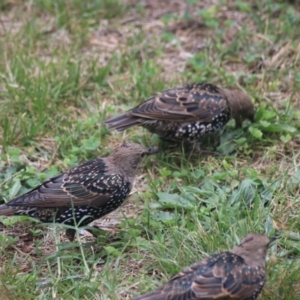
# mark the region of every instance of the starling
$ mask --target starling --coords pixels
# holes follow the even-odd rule
[[[115,128],[118,132],[123,131],[133,126],[138,125],[143,126],[151,132],[157,134],[164,140],[196,142],[206,135],[216,131],[221,128],[233,117],[239,125],[246,117],[253,121],[254,115],[254,107],[249,96],[238,90],[227,90],[208,83],[192,83],[184,86],[166,90],[153,96],[146,101],[119,116],[114,117],[103,122],[110,128]]]
[[[105,158],[97,158],[86,162],[46,181],[27,193],[14,199],[6,204],[0,206],[0,216],[21,215],[26,215],[40,220],[45,223],[53,222],[71,225],[85,226],[92,221],[105,215],[118,208],[128,196],[132,188],[136,171],[145,156],[156,153],[158,149],[149,148],[133,143],[123,143]],[[75,229],[67,229],[66,234],[70,241],[74,240],[75,233]]]
[[[134,300],[203,300],[218,299],[227,300],[231,299],[250,300],[256,299],[261,291],[265,282],[265,262],[268,246],[274,239],[258,234],[250,234],[243,238],[241,244],[235,247],[230,251],[215,254],[185,269],[162,287],[155,291],[146,295],[139,296]]]

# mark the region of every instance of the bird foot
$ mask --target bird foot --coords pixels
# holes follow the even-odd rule
[[[184,141],[180,143],[181,147],[185,153],[194,153],[196,152],[202,154],[200,155],[209,156],[222,157],[226,155],[222,153],[216,151],[210,150],[201,149],[199,143],[197,142],[190,142]],[[177,142],[171,140],[161,139],[160,148],[162,148],[164,150],[170,150],[173,148],[178,148],[178,143],[175,143]]]
[[[184,144],[184,148],[186,152],[195,153],[199,153],[204,156],[207,156],[222,157],[226,155],[217,151],[211,150],[202,149],[198,143],[187,143],[189,144]]]

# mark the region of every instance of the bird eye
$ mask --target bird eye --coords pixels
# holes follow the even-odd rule
[[[251,237],[247,238],[247,239],[243,241],[242,245],[249,242],[253,240],[253,237]]]

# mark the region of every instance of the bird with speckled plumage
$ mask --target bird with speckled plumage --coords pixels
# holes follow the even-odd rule
[[[253,300],[257,298],[263,287],[266,279],[265,270],[265,263],[268,245],[275,239],[259,234],[250,234],[243,238],[240,245],[236,246],[231,250],[210,256],[199,262],[192,265],[184,270],[159,289],[151,293],[137,297],[133,300],[228,300],[232,299],[249,300]]]
[[[0,216],[25,215],[38,219],[45,223],[53,222],[58,223],[62,223],[73,226],[76,224],[80,227],[85,226],[94,220],[100,218],[105,215],[118,208],[128,196],[132,188],[137,168],[142,161],[144,157],[156,153],[158,149],[152,148],[147,148],[141,145],[134,143],[123,143],[105,158],[98,158],[91,160],[72,168],[66,172],[52,178],[46,181],[34,189],[23,195],[18,197],[7,203],[0,206]],[[67,229],[66,234],[70,241],[74,240],[75,233],[75,229]]]
[[[161,139],[175,141],[186,141],[189,143],[199,142],[201,138],[220,129],[233,117],[239,125],[245,119],[253,120],[254,116],[254,107],[249,96],[238,90],[231,90],[223,89],[210,83],[193,83],[163,91],[151,97],[146,101],[126,112],[103,122],[109,128],[113,128],[120,132],[136,125],[142,126],[151,132],[158,134]]]

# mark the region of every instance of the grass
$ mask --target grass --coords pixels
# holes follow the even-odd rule
[[[24,217],[2,218],[0,237],[0,292],[6,299],[130,299],[137,295],[153,290],[185,267],[213,253],[226,250],[237,244],[242,236],[250,232],[257,232],[280,236],[279,242],[269,251],[268,279],[260,299],[299,299],[300,245],[300,184],[299,150],[300,146],[300,104],[299,39],[300,11],[297,3],[271,0],[251,1],[212,1],[143,1],[95,0],[86,2],[78,0],[29,1],[3,0],[0,4],[0,138],[0,195],[2,203],[31,189],[47,178],[89,159],[107,154],[122,140],[131,140],[148,145],[158,144],[158,137],[140,128],[133,128],[121,134],[109,131],[98,123],[106,118],[117,114],[139,103],[156,92],[179,84],[195,81],[207,81],[221,86],[241,88],[251,96],[256,108],[255,123],[244,122],[242,128],[236,128],[234,122],[229,122],[221,137],[219,151],[233,154],[220,158],[203,158],[185,153],[179,147],[171,152],[164,152],[146,160],[137,177],[133,195],[121,209],[109,216],[98,221],[99,225],[106,228],[106,235],[98,237],[96,245],[90,245],[91,237],[79,235],[79,242],[67,243],[59,226],[46,227]],[[26,239],[27,232],[33,233],[34,239]]]

